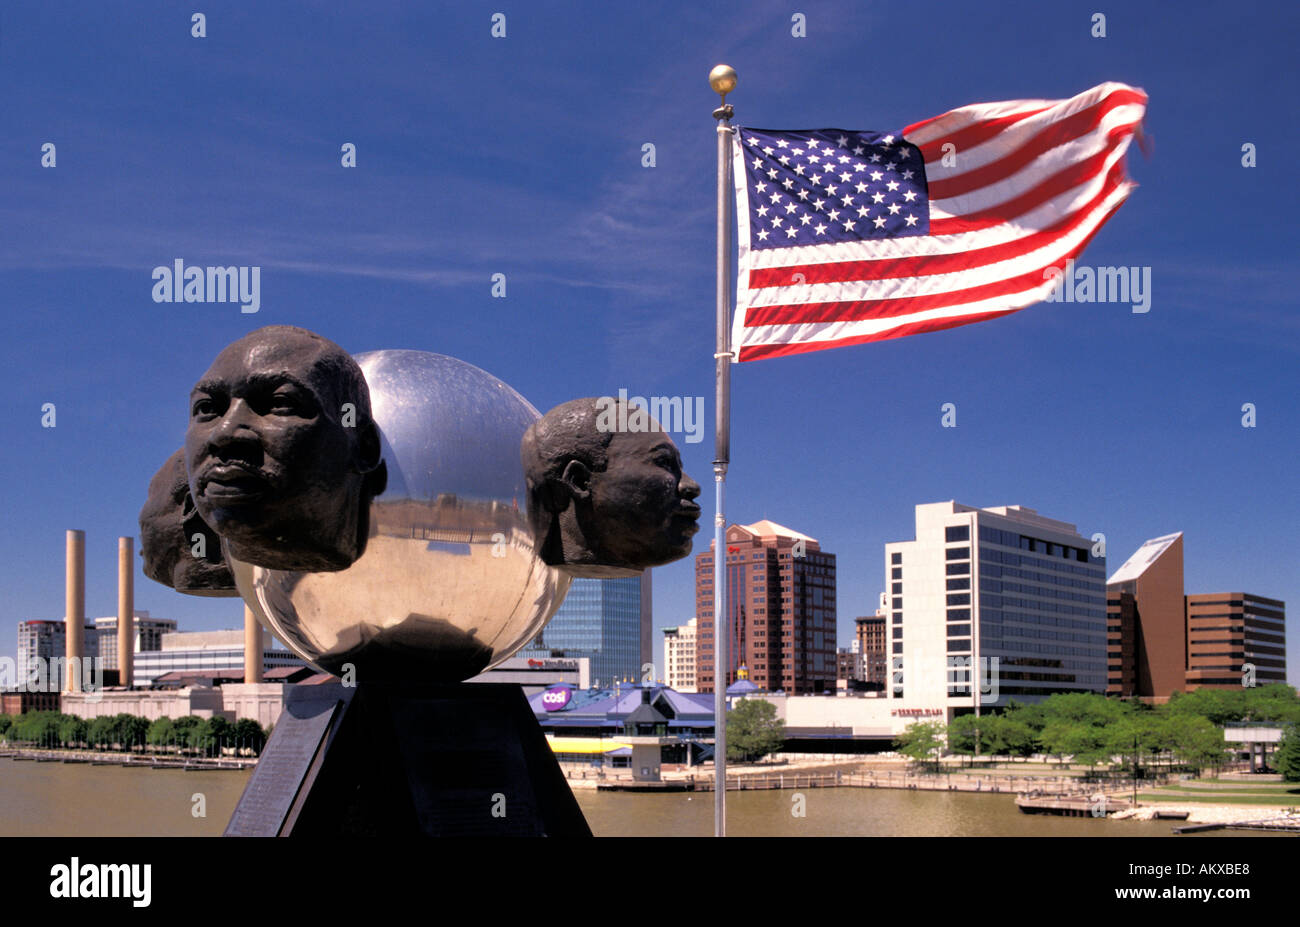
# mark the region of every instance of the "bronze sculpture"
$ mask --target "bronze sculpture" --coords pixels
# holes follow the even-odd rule
[[[147,499],[139,515],[141,553],[145,575],[180,592],[193,595],[234,597],[238,595],[233,577],[223,556],[219,536],[199,517],[190,493],[182,448],[172,454],[150,481]]]
[[[370,502],[386,485],[386,468],[381,455],[379,432],[371,415],[369,389],[357,363],[335,343],[302,328],[269,325],[225,347],[192,390],[185,450],[190,490],[199,514],[229,545],[231,556],[272,570],[335,571],[348,568],[364,551]]]
[[[529,512],[543,560],[575,576],[605,577],[632,574],[682,558],[690,553],[693,535],[698,531],[700,485],[683,472],[677,445],[643,409],[631,406],[610,416],[612,397],[590,397],[572,400],[553,409],[528,429],[520,446],[527,483]],[[610,421],[628,423],[622,431],[608,427]]]

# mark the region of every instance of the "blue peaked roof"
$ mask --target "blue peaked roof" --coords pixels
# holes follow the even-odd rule
[[[553,725],[597,724],[605,721],[618,722],[625,718],[642,704],[640,686],[630,685],[624,687],[584,690],[574,689],[570,702],[560,711],[546,711],[541,700],[542,692],[529,698],[529,704],[535,715]],[[708,693],[680,693],[664,685],[652,685],[651,705],[669,718],[670,726],[677,726],[680,721],[713,721],[713,696]]]

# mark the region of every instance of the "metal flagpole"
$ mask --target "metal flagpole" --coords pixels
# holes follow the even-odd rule
[[[714,641],[715,737],[715,837],[725,837],[726,830],[726,684],[729,661],[729,623],[726,610],[725,479],[729,461],[730,401],[730,366],[732,359],[730,344],[730,249],[731,237],[729,201],[731,173],[732,106],[726,103],[726,96],[737,84],[736,72],[730,66],[718,65],[709,74],[711,88],[721,96],[721,104],[714,112],[718,145],[717,212],[717,278],[715,380],[716,416],[714,474],[715,484],[713,634]]]

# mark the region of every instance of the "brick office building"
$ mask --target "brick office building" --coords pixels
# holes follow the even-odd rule
[[[724,686],[736,681],[736,671],[742,664],[748,668],[750,680],[761,689],[799,695],[834,691],[836,674],[836,555],[822,551],[817,540],[766,520],[745,526],[733,525],[726,530],[726,560],[729,657]],[[715,681],[713,593],[713,550],[696,556],[697,685],[700,692],[714,692]]]

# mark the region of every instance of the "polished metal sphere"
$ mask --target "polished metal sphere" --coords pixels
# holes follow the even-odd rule
[[[351,663],[358,679],[460,682],[504,660],[537,635],[564,598],[570,579],[541,561],[527,516],[525,480],[520,460],[520,441],[527,427],[540,417],[536,409],[505,383],[477,367],[448,356],[412,350],[384,350],[355,356],[369,384],[373,416],[381,432],[388,477],[387,489],[370,504],[368,541],[363,555],[345,571],[308,573],[271,570],[230,559],[239,592],[265,626],[304,660],[341,676]]]
[[[737,83],[737,72],[728,65],[721,64],[716,66],[710,71],[709,80],[711,88],[717,93],[724,97],[734,89]]]

